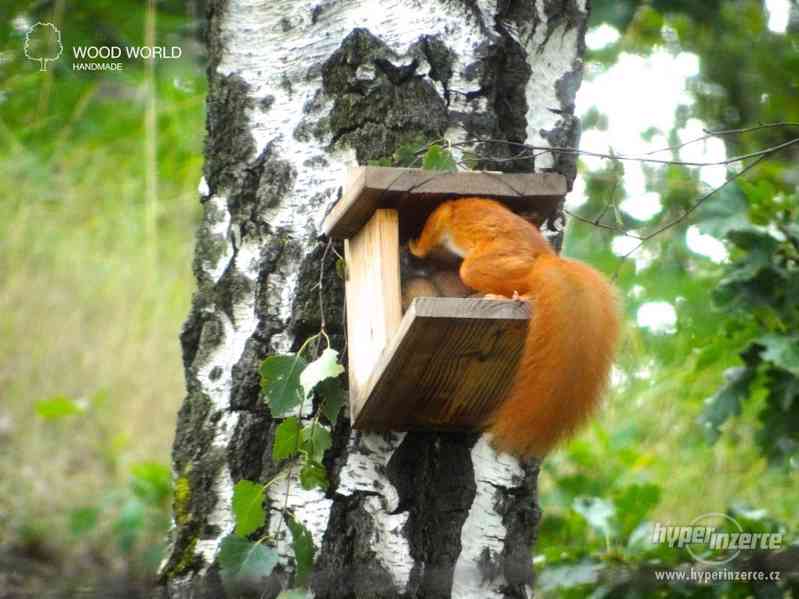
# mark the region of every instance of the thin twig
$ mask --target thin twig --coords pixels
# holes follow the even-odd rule
[[[576,148],[555,146],[551,147],[535,146],[502,140],[474,140],[467,142],[455,142],[452,146],[472,145],[476,143],[503,143],[510,146],[519,147],[543,153],[556,153],[574,155],[582,155],[610,159],[669,165],[701,167],[714,166],[725,166],[751,158],[762,156],[767,156],[778,151],[799,143],[799,138],[794,138],[780,144],[746,154],[736,156],[718,161],[691,161],[669,160],[619,154],[611,154],[578,149]],[[519,156],[512,158],[505,158],[489,159],[496,162],[518,160]]]
[[[569,210],[564,208],[563,212],[570,217],[584,223],[622,235],[630,237],[638,240],[642,240],[642,237],[629,232],[621,228],[598,222],[594,220],[583,217]]]
[[[774,122],[736,129],[722,130],[706,130],[704,136],[673,147],[652,151],[642,156],[596,152],[567,147],[544,147],[498,139],[477,139],[450,143],[450,147],[474,146],[480,144],[502,144],[523,150],[513,157],[482,157],[481,159],[496,162],[508,162],[537,157],[545,153],[556,154],[584,155],[613,160],[696,167],[719,166],[726,166],[751,159],[755,159],[744,166],[720,185],[712,189],[700,197],[680,215],[645,235],[632,234],[622,229],[599,222],[613,203],[615,209],[614,197],[618,180],[614,184],[609,202],[596,219],[590,220],[565,209],[564,213],[582,222],[636,239],[640,242],[632,249],[621,257],[622,262],[628,258],[648,241],[663,232],[685,220],[709,198],[765,160],[770,155],[799,143],[799,137],[759,150],[717,161],[686,161],[651,158],[645,157],[654,153],[669,150],[675,151],[690,144],[705,140],[712,137],[746,133],[768,128],[799,127],[799,123],[791,122]],[[433,144],[428,144],[418,150],[417,157],[427,150]],[[617,269],[614,279],[619,274]]]
[[[700,142],[712,138],[736,134],[741,134],[769,128],[790,127],[799,127],[799,123],[789,122],[778,122],[774,123],[767,123],[754,126],[734,129],[720,130],[702,129],[705,135],[682,143],[676,146],[671,146],[647,152],[645,155],[649,155],[662,152],[671,151],[676,151],[691,144]]]
[[[681,215],[644,237],[645,242],[669,228],[681,222],[697,209],[709,198],[716,193],[720,191],[731,182],[739,178],[747,172],[751,170],[762,161],[766,159],[768,155],[759,155],[756,159],[729,178],[725,180],[722,184],[706,193],[701,197],[692,205],[684,211]]]
[[[633,254],[639,250],[644,244],[663,232],[685,220],[688,216],[694,212],[708,199],[715,194],[720,191],[730,183],[736,180],[752,169],[761,162],[767,158],[767,155],[761,155],[732,176],[724,181],[721,185],[712,189],[703,195],[689,207],[680,215],[667,223],[662,225],[646,235],[637,238],[639,243],[629,251],[620,257],[620,263],[613,276],[614,280],[617,277],[622,264]],[[633,237],[635,236],[624,233],[628,236]]]
[[[604,216],[610,206],[613,205],[616,216],[618,221],[617,208],[615,202],[615,195],[617,190],[619,178],[618,175],[613,178],[613,185],[611,189],[609,198],[600,214],[595,218],[594,224],[598,224]]]
[[[321,260],[319,280],[318,284],[319,290],[318,289],[320,312],[320,324],[321,332],[325,333],[326,323],[324,304],[324,283],[323,285],[326,258],[331,247],[332,243],[332,238],[329,238],[325,247]],[[324,337],[327,337],[326,332]]]

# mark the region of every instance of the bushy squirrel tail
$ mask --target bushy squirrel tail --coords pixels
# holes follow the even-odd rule
[[[489,418],[487,428],[496,449],[521,456],[542,456],[584,424],[599,405],[601,395],[606,386],[619,334],[620,322],[618,302],[614,288],[602,275],[587,265],[553,255],[540,255],[535,261],[530,273],[528,297],[531,303],[532,315],[526,342],[515,379],[505,400]]]

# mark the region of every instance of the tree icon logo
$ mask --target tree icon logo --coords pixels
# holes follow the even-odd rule
[[[40,62],[40,71],[47,71],[47,61],[55,61],[60,57],[63,51],[63,45],[61,39],[61,33],[57,27],[53,24],[48,22],[36,22],[28,31],[25,38],[24,53],[28,59]]]

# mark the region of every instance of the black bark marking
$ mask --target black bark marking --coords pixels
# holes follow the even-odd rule
[[[267,414],[255,414],[247,412],[241,412],[237,425],[227,449],[227,458],[232,479],[235,483],[240,480],[258,481],[262,479],[262,473],[264,469],[263,458],[270,459],[273,433],[273,422]],[[264,455],[266,448],[270,450],[268,455]]]
[[[315,564],[310,586],[316,599],[347,599],[356,597],[360,599],[394,599],[402,596],[393,583],[392,576],[380,566],[370,546],[370,541],[374,535],[371,516],[363,506],[368,496],[360,492],[350,497],[337,497],[332,509],[328,527],[323,540],[322,547]]]
[[[204,566],[201,558],[193,553],[197,539],[215,537],[219,531],[208,525],[206,519],[216,503],[216,496],[213,486],[216,477],[224,462],[224,454],[213,447],[213,427],[208,424],[214,420],[209,399],[198,391],[188,394],[179,410],[173,453],[173,466],[179,480],[183,480],[187,493],[182,505],[175,504],[175,513],[180,515],[180,522],[172,532],[172,545],[163,573],[165,578],[190,573]]]
[[[265,218],[293,189],[297,173],[270,145],[257,157],[247,115],[252,108],[269,111],[275,99],[269,96],[254,98],[242,78],[217,73],[222,54],[221,16],[228,12],[228,0],[209,1],[209,89],[205,176],[210,192],[203,200],[206,212],[198,237],[195,264],[198,289],[181,336],[188,394],[180,411],[174,451],[175,474],[190,481],[185,521],[177,527],[165,577],[170,583],[163,597],[225,597],[215,565],[202,576],[190,576],[204,565],[191,548],[197,539],[221,534],[206,521],[217,500],[213,487],[220,468],[227,464],[234,479],[270,480],[280,469],[270,458],[275,425],[260,399],[258,364],[271,349],[272,336],[287,329],[299,343],[319,328],[319,262],[324,247],[320,242],[300,265],[299,282],[290,322],[285,322],[272,303],[275,271],[306,253],[297,231],[281,231]],[[462,112],[447,111],[453,94],[463,92],[450,89],[457,57],[446,43],[446,36],[421,35],[406,56],[397,56],[383,41],[364,29],[354,29],[324,63],[309,64],[304,79],[322,81],[321,91],[303,106],[304,120],[294,133],[296,138],[352,147],[361,163],[391,155],[402,143],[440,137],[451,124],[463,123],[468,136],[524,141],[526,133],[526,86],[531,74],[524,52],[509,31],[536,18],[532,6],[520,0],[501,0],[494,24],[487,23],[474,0],[464,0],[467,23],[478,22],[485,39],[476,59],[462,74],[480,88],[466,98],[470,106]],[[378,564],[371,547],[373,519],[366,504],[382,496],[381,489],[344,496],[336,493],[340,471],[348,456],[349,422],[343,413],[334,429],[333,446],[323,460],[332,481],[327,496],[333,500],[332,514],[319,551],[311,584],[318,597],[373,597],[434,598],[450,596],[454,566],[460,553],[460,533],[476,493],[470,450],[478,435],[408,434],[384,471],[399,493],[400,511],[408,511],[407,535],[414,564],[409,589],[393,589],[391,574]],[[530,551],[539,514],[535,501],[536,465],[527,465],[523,479],[511,489],[496,489],[496,508],[508,530],[501,555],[486,553],[477,564],[486,580],[505,575],[507,597],[521,597],[531,580]],[[238,424],[226,451],[212,448],[215,425],[223,413],[201,391],[196,371],[198,365],[208,366],[208,358],[222,339],[224,317],[231,318],[241,296],[255,292],[257,325],[232,373],[231,409],[240,411]],[[326,324],[335,348],[343,347],[343,290],[330,252],[323,285]],[[573,118],[573,95],[580,78],[578,65],[557,84],[562,124],[547,134],[575,144],[579,129]],[[210,279],[205,269],[225,256],[235,265],[243,242],[262,248],[256,285],[230,267],[218,282]],[[556,15],[556,1],[547,0],[548,34],[564,18],[585,29],[585,18],[572,0]],[[478,147],[478,156],[513,157],[507,144]],[[229,213],[231,229],[223,236],[208,234]],[[501,164],[503,170],[531,170],[530,160]],[[328,196],[319,195],[309,200],[309,209],[326,204]],[[325,3],[312,10],[312,21],[325,18]],[[227,206],[220,210],[208,197],[227,197]],[[325,165],[324,154],[311,159],[310,165]],[[278,567],[276,576],[285,582],[289,573]],[[486,110],[476,110],[483,97],[488,100]],[[480,167],[498,166],[484,159]],[[569,164],[556,162],[556,171]]]
[[[210,192],[203,200],[205,214],[198,231],[193,270],[199,286],[181,334],[181,341],[188,394],[179,412],[173,454],[174,470],[186,489],[185,505],[176,506],[182,517],[173,532],[162,583],[170,583],[165,592],[167,597],[202,596],[224,597],[218,575],[213,566],[202,577],[195,574],[207,565],[194,550],[198,540],[216,538],[222,533],[207,522],[218,500],[214,487],[221,468],[227,464],[233,479],[258,480],[271,466],[271,421],[264,405],[259,400],[258,366],[267,353],[271,336],[288,326],[278,318],[275,306],[270,306],[267,287],[280,259],[301,248],[283,232],[274,230],[264,216],[268,209],[279,205],[292,189],[296,175],[289,162],[281,159],[269,145],[256,157],[256,145],[249,127],[248,111],[255,106],[248,84],[236,75],[221,76],[217,71],[221,53],[220,15],[227,11],[227,0],[209,2],[209,84],[207,132],[204,173]],[[232,388],[229,409],[243,410],[227,450],[213,448],[213,439],[222,413],[201,390],[196,368],[206,365],[223,338],[225,316],[236,326],[234,305],[255,293],[255,310],[258,321],[256,332],[246,343],[243,354],[232,370]],[[256,282],[240,273],[240,247],[246,242],[261,248]],[[224,256],[229,259],[219,280],[213,280],[206,271],[209,266],[217,267]],[[210,234],[229,213],[230,226],[224,236]],[[216,194],[227,199],[222,209],[207,199]],[[268,111],[272,98],[263,98],[260,107]],[[216,380],[224,374],[220,367],[212,368]]]
[[[450,103],[450,94],[449,83],[454,73],[453,68],[453,64],[456,58],[455,54],[439,36],[423,35],[417,44],[419,50],[429,65],[430,69],[428,76],[435,81],[441,83],[444,89],[444,97],[447,107]]]
[[[320,294],[320,272],[324,269],[321,291],[325,314],[326,331],[329,335],[342,338],[333,341],[334,348],[342,352],[344,345],[343,337],[345,330],[344,299],[344,282],[337,273],[336,268],[337,257],[335,251],[328,251],[323,266],[321,262],[327,241],[318,241],[300,266],[297,294],[293,300],[292,313],[292,332],[299,338],[304,339],[318,332],[321,327]],[[343,242],[337,242],[333,245],[339,255],[343,255]]]
[[[399,511],[410,511],[407,532],[414,564],[411,574],[407,597],[434,599],[450,597],[455,564],[461,552],[461,530],[474,500],[476,489],[470,451],[477,439],[478,434],[408,433],[387,466],[388,478],[396,488],[400,496]]]
[[[250,131],[247,113],[255,104],[249,94],[249,87],[245,81],[235,74],[224,76],[214,73],[209,82],[209,92],[206,125],[207,135],[205,146],[205,162],[204,173],[212,194],[222,189],[242,189],[247,165],[255,153],[255,143]]]
[[[486,98],[491,109],[486,113],[468,112],[455,115],[471,137],[496,139],[519,143],[525,143],[527,132],[527,113],[526,86],[532,73],[526,58],[526,52],[508,31],[508,25],[527,25],[534,17],[534,7],[518,2],[507,1],[499,3],[493,30],[478,52],[478,60],[466,66],[464,73],[465,79],[479,82],[479,91],[470,94],[466,99]],[[483,143],[474,148],[481,159],[477,168],[515,172],[528,172],[534,170],[533,162],[529,159],[516,161],[507,160],[520,153],[521,149],[502,143]]]
[[[332,145],[339,144],[355,148],[359,164],[389,156],[399,147],[419,137],[430,139],[441,137],[449,124],[445,101],[437,92],[429,79],[415,75],[419,62],[413,59],[410,64],[394,64],[397,58],[384,42],[365,29],[358,28],[352,31],[322,66],[322,80],[324,92],[334,100],[329,122]]]
[[[517,482],[517,486],[499,491],[498,513],[502,514],[503,524],[507,530],[502,557],[502,568],[507,583],[506,596],[515,599],[527,599],[527,587],[533,587],[534,575],[531,558],[531,553],[536,541],[538,525],[542,513],[538,505],[537,480],[539,472],[539,465],[534,459],[523,464],[524,478]]]

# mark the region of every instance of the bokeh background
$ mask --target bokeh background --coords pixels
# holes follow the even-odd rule
[[[204,2],[5,0],[0,8],[0,480],[0,593],[41,592],[57,577],[64,588],[78,588],[88,580],[119,580],[144,586],[152,581],[170,516],[169,451],[184,385],[177,337],[191,299],[193,232],[198,222],[204,124]],[[797,146],[772,155],[625,259],[638,242],[619,231],[645,234],[678,217],[738,168],[662,165],[584,157],[568,210],[603,227],[572,219],[564,253],[589,261],[616,278],[626,303],[627,329],[607,408],[589,430],[546,461],[540,483],[544,518],[534,560],[545,597],[641,596],[640,573],[658,564],[675,567],[690,561],[686,553],[645,542],[653,523],[682,524],[710,511],[730,514],[749,531],[783,531],[788,545],[796,542],[799,495],[799,218]],[[716,161],[786,142],[799,135],[799,10],[792,0],[633,1],[594,1],[584,85],[577,96],[585,149],[639,155],[702,137],[704,128],[731,129],[772,122],[795,124],[700,141],[656,156],[691,161]],[[180,60],[124,61],[123,71],[73,71],[72,45],[141,46],[153,41],[160,46],[180,46]],[[25,33],[39,20],[57,24],[66,50],[45,72],[24,54]],[[718,584],[705,587],[658,586],[661,596],[750,596],[749,585]],[[791,585],[785,581],[768,596],[789,596]]]
[[[78,580],[112,573],[137,578],[154,571],[169,518],[170,494],[169,455],[177,410],[184,392],[178,334],[192,295],[192,236],[199,217],[197,186],[201,177],[205,86],[202,3],[158,2],[154,31],[149,31],[146,1],[4,2],[0,10],[0,283],[0,589],[17,586],[13,573],[34,583],[23,587],[33,592],[56,575]],[[126,61],[121,72],[73,72],[71,46],[142,46],[153,35],[158,45],[182,48],[181,60],[160,61],[151,73],[144,61]],[[52,22],[61,30],[65,52],[43,72],[23,54],[26,30],[38,20]],[[157,132],[148,131],[147,121],[154,116]]]

